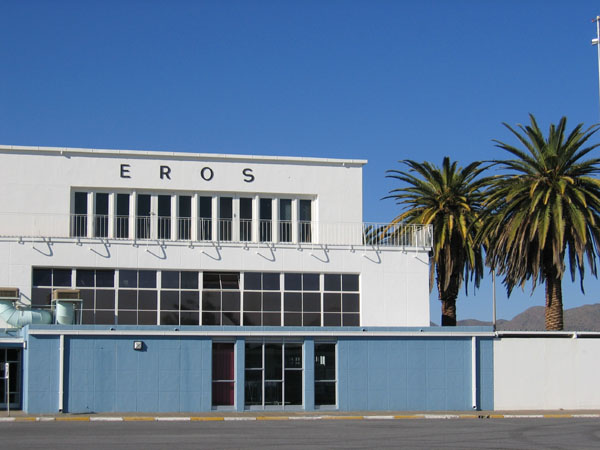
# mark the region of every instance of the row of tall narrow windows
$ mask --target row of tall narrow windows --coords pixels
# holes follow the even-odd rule
[[[309,390],[304,389],[303,344],[299,342],[246,342],[244,349],[244,405],[246,409],[301,407],[305,402],[304,393]],[[232,407],[235,403],[235,352],[233,343],[214,343],[212,349],[212,407]],[[336,343],[317,343],[314,347],[314,403],[316,407],[336,406]]]
[[[312,201],[307,199],[218,196],[188,195],[162,195],[139,193],[74,192],[72,204],[71,236],[125,239],[152,239],[169,240],[267,242],[312,242]]]

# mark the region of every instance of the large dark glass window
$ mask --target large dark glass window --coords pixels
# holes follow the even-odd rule
[[[160,307],[160,323],[163,325],[199,325],[200,310],[198,284],[198,272],[194,271],[161,271],[161,278]]]
[[[359,279],[358,275],[352,274],[324,274],[324,281],[323,307],[324,313],[324,326],[360,326],[359,286]]]
[[[306,326],[360,326],[360,309],[359,276],[355,274],[282,273],[275,272],[214,272],[120,269],[116,278],[114,269],[94,269],[32,268],[32,306],[37,307],[51,306],[52,289],[76,287],[81,293],[84,324],[114,324],[149,325],[161,324],[183,325]]]
[[[139,281],[138,286],[141,288],[156,288],[156,279],[157,273],[153,270],[139,270],[138,273],[139,277]]]
[[[108,226],[109,204],[109,193],[96,193],[95,196],[94,227],[94,237],[108,237]]]
[[[116,194],[116,206],[115,229],[115,238],[123,238],[125,239],[129,237],[129,225],[130,203],[130,194]]]
[[[77,237],[87,237],[87,224],[88,202],[88,192],[75,192],[74,197],[73,214],[71,228],[72,236]]]
[[[243,299],[243,326],[281,326],[283,313],[283,326],[358,326],[360,322],[360,311],[358,285],[358,275],[350,274],[323,274],[323,288],[321,288],[321,275],[317,273],[285,273],[282,279],[280,273],[258,272],[244,272]],[[279,285],[283,278],[283,286]]]
[[[150,235],[151,225],[151,196],[147,194],[139,194],[137,197],[137,204],[136,227],[136,237],[139,239],[148,239],[152,236]]]
[[[72,269],[52,269],[53,285],[55,287],[72,287]]]
[[[203,272],[203,279],[202,304],[202,325],[240,325],[240,293],[239,282],[240,274],[236,272]]]
[[[69,276],[65,273],[64,269],[38,268],[32,268],[32,306],[37,307],[45,307],[51,305],[52,293],[52,289],[56,287],[71,287],[70,273],[69,269]],[[56,271],[56,276],[53,275]]]
[[[292,199],[279,199],[279,242],[292,242]]]
[[[245,272],[244,277],[244,305],[243,324],[247,326],[281,326],[281,304],[280,273]]]
[[[312,242],[312,202],[309,200],[299,200],[299,216],[300,238],[300,242]]]
[[[86,269],[76,269],[75,274],[75,287],[80,290],[80,294],[83,301],[82,306],[82,323],[87,324],[96,324],[111,325],[115,323],[115,294],[114,283],[115,271],[107,269],[102,270]]]
[[[240,241],[251,241],[252,239],[252,198],[240,198]]]
[[[95,287],[94,270],[77,269],[76,274],[76,286],[84,288]]]
[[[306,273],[302,274],[286,273],[284,276],[284,326],[321,326],[321,304],[320,281],[320,275],[315,273]]]
[[[198,240],[212,240],[212,197],[201,196],[199,199],[199,209]]]
[[[245,348],[245,406],[252,408],[271,408],[275,407],[283,409],[287,406],[302,406],[302,373],[303,369],[302,358],[302,343],[285,343],[269,342],[259,343],[247,342]]]
[[[171,239],[171,196],[167,195],[158,195],[158,238],[168,240],[166,239]]]
[[[259,236],[261,242],[268,242],[272,241],[272,199],[266,198],[261,198],[259,202]]]
[[[232,199],[231,197],[219,197],[219,240],[226,241],[232,241],[232,220],[233,216]]]
[[[189,240],[191,237],[191,219],[192,215],[191,206],[191,196],[178,196],[178,239],[183,240]]]
[[[137,325],[157,325],[157,320],[158,301],[157,288],[157,272],[152,270],[119,270],[119,277],[118,304],[118,324]]]
[[[95,270],[95,282],[96,287],[111,287],[111,288],[115,286],[114,279],[114,270]]]

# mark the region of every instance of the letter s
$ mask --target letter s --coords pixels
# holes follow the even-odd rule
[[[245,177],[243,181],[249,183],[253,182],[255,179],[255,177],[252,172],[253,172],[251,168],[244,168],[242,172]]]

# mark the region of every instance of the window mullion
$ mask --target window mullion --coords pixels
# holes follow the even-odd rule
[[[282,409],[286,408],[285,407],[285,372],[286,374],[285,362],[286,344],[284,343],[282,344],[281,361],[281,371],[280,378],[281,376],[282,405]]]
[[[265,354],[265,343],[263,340],[262,345],[262,371],[261,369],[262,377],[262,407],[264,410],[265,404],[265,393],[266,395],[265,388],[266,371]]]

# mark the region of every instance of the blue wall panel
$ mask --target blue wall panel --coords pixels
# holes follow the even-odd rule
[[[27,348],[24,351],[24,371],[27,371],[27,375],[23,380],[23,408],[26,413],[45,413],[58,411],[59,363],[59,340],[57,336],[29,336]]]
[[[336,350],[337,352],[337,404],[339,409],[341,405],[347,405],[349,396],[348,389],[348,378],[346,375],[348,372],[348,362],[349,360],[348,353],[350,346],[348,340],[338,341]]]
[[[68,362],[65,373],[69,388],[66,403],[68,412],[152,412],[205,411],[211,409],[211,376],[210,372],[211,356],[211,340],[204,338],[148,337],[141,339],[144,343],[143,351],[133,350],[134,339],[130,337],[67,337],[68,347]]]
[[[235,370],[235,380],[234,396],[235,394],[234,406],[237,411],[244,411],[244,403],[245,367],[245,338],[238,338],[234,344]]]
[[[494,410],[494,376],[493,339],[478,339],[478,370],[479,378],[478,382],[479,386],[478,395],[478,403],[481,410]]]
[[[314,387],[315,379],[315,373],[314,369],[315,363],[315,358],[314,354],[315,350],[314,342],[314,338],[306,338],[304,342],[304,361],[303,365],[304,369],[304,402],[305,410],[312,411],[315,407],[315,391]]]
[[[339,338],[338,350],[339,388],[339,408],[343,410],[463,410],[471,408],[471,338],[359,338]]]

